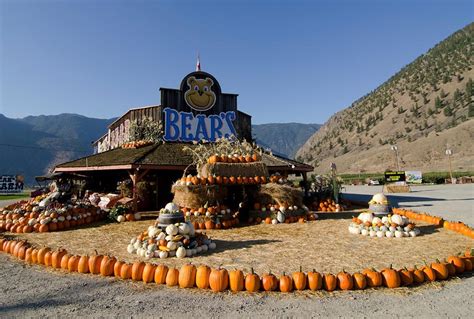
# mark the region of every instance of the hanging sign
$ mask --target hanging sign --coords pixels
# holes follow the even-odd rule
[[[163,110],[164,120],[164,135],[163,139],[167,141],[176,141],[187,142],[204,140],[213,142],[222,137],[229,138],[232,136],[237,136],[233,122],[236,118],[236,115],[234,111],[222,112],[220,114],[208,115],[201,114],[195,115],[190,112],[179,112],[171,108],[166,108]]]
[[[406,178],[405,171],[386,171],[385,174],[385,181],[388,182],[405,182]]]

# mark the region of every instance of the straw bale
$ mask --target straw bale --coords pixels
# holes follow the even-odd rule
[[[262,162],[255,162],[251,163],[223,163],[207,164],[203,165],[200,169],[200,176],[206,177],[214,175],[217,176],[226,176],[228,177],[233,176],[237,177],[240,176],[245,177],[264,176],[268,176],[268,171],[266,165]]]
[[[226,187],[220,187],[217,185],[192,185],[188,186],[180,185],[174,185],[172,188],[172,192],[174,195],[173,202],[181,207],[194,208],[198,208],[204,206],[207,202],[209,206],[210,205],[216,205],[218,201],[222,203],[227,194]]]
[[[407,185],[384,185],[383,192],[386,193],[409,193],[410,191],[410,187]]]
[[[260,190],[257,196],[259,202],[266,205],[275,202],[279,205],[283,205],[286,204],[294,206],[295,205],[299,207],[303,206],[303,192],[299,189],[285,185],[274,183],[268,183],[261,186]]]

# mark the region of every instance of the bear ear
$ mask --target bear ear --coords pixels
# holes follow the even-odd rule
[[[195,80],[197,79],[193,76],[190,76],[187,80],[187,84],[191,87],[193,82],[197,81]]]
[[[212,79],[210,78],[206,78],[207,85],[208,83],[210,87],[211,86],[214,84],[214,83]]]

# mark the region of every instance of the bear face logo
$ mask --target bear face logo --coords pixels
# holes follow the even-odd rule
[[[204,111],[208,110],[214,106],[216,99],[216,94],[211,90],[214,83],[212,79],[207,77],[204,79],[197,79],[193,76],[190,76],[187,81],[189,88],[185,93],[184,98],[187,104],[192,108],[198,111]]]

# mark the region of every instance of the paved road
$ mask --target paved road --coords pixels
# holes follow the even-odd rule
[[[474,184],[458,184],[456,185],[432,185],[412,186],[412,191],[408,193],[387,194],[389,200],[392,205],[404,208],[409,208],[418,211],[422,211],[440,216],[446,219],[455,221],[460,220],[474,227]],[[350,199],[368,202],[375,193],[382,192],[383,186],[345,186],[343,197]]]

